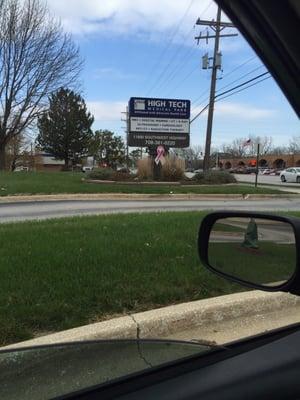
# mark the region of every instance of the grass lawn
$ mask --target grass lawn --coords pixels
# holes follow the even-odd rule
[[[241,185],[224,186],[220,185],[188,187],[171,185],[167,186],[132,185],[112,184],[92,184],[81,181],[86,175],[82,173],[62,172],[55,173],[39,172],[34,173],[22,172],[15,172],[11,173],[5,172],[0,172],[0,196],[23,194],[49,194],[72,193],[132,193],[155,194],[167,194],[171,192],[175,194],[182,193],[217,194],[287,194],[276,189],[268,188],[254,188],[253,186]]]
[[[296,259],[296,248],[294,244],[282,244],[270,242],[258,241],[258,249],[251,249],[241,246],[242,240],[241,243],[210,243],[209,250],[209,263],[221,271],[251,282],[270,285],[290,279],[295,271]]]
[[[101,320],[113,315],[144,310],[166,305],[221,295],[244,290],[241,286],[233,284],[214,275],[202,267],[198,258],[196,241],[199,224],[205,212],[187,212],[171,213],[134,214],[84,217],[42,221],[4,224],[0,224],[0,321],[0,341],[1,345],[31,338],[38,334],[61,330]]]
[[[239,286],[232,285],[208,272],[201,266],[198,258],[196,243],[198,227],[204,213],[194,212],[185,213],[167,213],[139,214],[87,217],[0,225],[0,243],[5,244],[0,247],[0,344],[5,344],[33,337],[36,333],[62,330],[105,318],[105,316],[127,312],[145,310],[164,305],[214,296],[241,290]]]

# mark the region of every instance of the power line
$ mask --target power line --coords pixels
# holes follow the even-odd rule
[[[233,96],[233,95],[243,91],[260,83],[266,80],[271,78],[271,75],[264,78],[245,87],[243,87],[249,83],[254,81],[267,74],[270,72],[266,72],[241,84],[234,87],[215,96],[215,102],[217,102],[229,97]],[[207,104],[204,108],[200,110],[200,112],[196,114],[196,116],[190,121],[190,125],[195,119],[199,118],[197,117],[208,108],[209,104]],[[226,96],[222,96],[227,93],[231,93]],[[244,88],[237,90],[235,90],[241,87],[242,87]]]
[[[243,91],[262,82],[266,80],[271,78],[271,74],[270,76],[268,76],[252,84],[247,86],[242,89],[235,91],[232,93],[226,96],[220,98],[215,101],[219,101],[238,93]]]
[[[161,60],[167,52],[173,41],[175,36],[181,25],[194,0],[191,0],[191,1],[188,7],[183,16],[180,20],[178,24],[176,26],[169,39],[169,40],[164,47],[152,69],[149,75],[151,76],[152,74],[156,69],[159,64],[160,64]]]
[[[257,77],[251,78],[251,79],[240,84],[221,93],[216,95],[215,98],[217,98],[227,93],[231,92],[236,89],[256,80],[270,73],[268,71],[261,74],[256,76]]]
[[[204,112],[209,106],[209,104],[206,105],[206,106],[201,109],[199,113],[197,113],[195,117],[190,121],[190,124],[202,114],[202,112]]]
[[[166,81],[162,84],[163,86],[168,83],[171,82],[182,69],[185,65],[185,60],[191,55],[194,50],[196,43],[191,48],[186,51],[184,56],[182,57],[182,61],[178,63],[170,74]],[[195,27],[193,27],[184,38],[182,43],[178,51],[176,49],[175,55],[175,59],[177,55],[178,56],[181,50],[185,44],[186,39],[187,39],[194,28]],[[203,15],[206,13],[213,3],[211,0],[210,2],[200,15]],[[169,91],[173,91],[177,89],[181,84],[180,82],[180,84],[175,86],[176,87]],[[161,88],[161,84],[160,87]]]
[[[154,84],[150,90],[148,90],[147,95],[155,88],[157,90],[159,89],[167,83],[167,81],[170,81],[175,77],[176,73],[176,71],[174,75],[174,71],[179,65],[179,71],[181,68],[183,64],[184,66],[184,59],[181,66],[180,63],[176,66],[175,67],[171,73],[171,75],[173,75],[170,80],[170,76],[166,78],[166,81],[161,81],[168,69],[176,57],[177,57],[184,46],[186,40],[194,28],[194,25],[192,28],[187,34],[184,38],[181,45],[179,49],[176,49],[173,56],[163,70]],[[201,15],[205,14],[211,6],[213,3],[213,1],[210,1],[210,2],[205,8],[202,12]],[[191,4],[190,4],[186,13],[185,12],[185,16],[190,8]],[[189,50],[185,53],[187,54],[191,53],[191,50]],[[156,86],[159,85],[158,87]]]
[[[266,66],[262,65],[258,67],[245,74],[234,80],[230,82],[224,86],[223,86],[217,90],[217,92],[227,87],[228,87],[234,83],[239,81],[245,77],[250,75],[254,72],[260,69],[265,67]]]
[[[196,22],[197,25],[205,26],[209,26],[212,32],[212,33],[207,32],[206,36],[202,36],[202,32],[195,38],[198,42],[204,39],[207,41],[212,38],[214,39],[214,46],[213,57],[208,58],[208,52],[202,59],[202,68],[206,69],[210,68],[209,62],[212,58],[212,62],[211,71],[212,69],[211,78],[210,93],[208,114],[206,134],[205,151],[203,169],[205,171],[209,169],[210,161],[211,142],[213,121],[214,105],[216,87],[217,73],[220,68],[221,70],[221,54],[219,51],[219,46],[220,38],[225,37],[232,37],[238,35],[235,33],[222,34],[222,31],[226,28],[230,28],[235,26],[230,22],[225,22],[221,21],[221,9],[219,4],[218,4],[216,20],[209,21],[198,18]]]
[[[192,5],[194,1],[195,0],[191,0],[188,6],[183,15],[172,34],[169,41],[168,42],[161,53],[160,58],[159,56],[158,61],[154,66],[152,70],[150,76],[155,71],[157,67],[160,63],[161,62],[161,58],[166,54],[174,39],[180,27],[184,20]],[[167,66],[159,76],[158,81],[160,81],[161,77],[162,76],[163,76],[165,71],[169,65],[168,63]],[[148,89],[147,95],[152,91],[155,86],[156,86],[157,82],[151,87],[149,91]]]
[[[223,75],[221,79],[225,79],[226,77],[230,75],[234,72],[250,62],[256,58],[258,57],[256,56],[254,56],[248,59],[244,62],[233,69],[224,75]]]
[[[166,85],[167,85],[176,77],[178,73],[185,65],[186,58],[187,60],[195,49],[195,42],[193,47],[189,48],[188,48],[181,60],[169,75],[165,81],[161,83],[161,85],[156,89],[160,89]],[[175,89],[171,89],[174,90],[178,87],[176,85]]]
[[[172,89],[175,90],[183,84],[195,71],[199,68],[197,64],[196,66],[192,67],[194,68],[188,72],[181,81]]]
[[[197,98],[192,101],[193,104],[197,103],[198,101],[200,105],[204,100],[205,97],[205,99],[208,98],[207,93],[209,89],[207,88],[208,89],[204,89],[206,90],[202,92]],[[202,101],[199,101],[200,100]]]
[[[262,65],[241,76],[233,81],[232,81],[226,85],[222,87],[215,92],[217,92],[229,86],[247,76],[259,69],[263,68],[264,66]],[[197,106],[204,102],[205,99],[208,99],[206,94],[207,92],[207,90],[205,90],[200,96],[195,99],[192,103]],[[198,105],[197,103],[199,99],[200,100],[201,98],[201,100]]]
[[[219,79],[223,79],[228,76],[254,59],[257,56],[253,56],[255,57],[252,57],[241,64],[237,66],[237,67],[230,71],[221,78]],[[233,81],[217,90],[218,91],[229,86],[237,81],[263,67],[265,66],[261,65],[248,73],[243,75],[239,78]],[[201,99],[200,103],[203,102],[202,98],[204,99],[204,95],[206,94],[208,90],[206,90],[200,94],[197,98],[192,101],[192,103],[196,103]],[[208,97],[206,96],[205,96],[206,99]]]

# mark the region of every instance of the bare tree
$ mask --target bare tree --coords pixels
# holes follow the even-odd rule
[[[203,150],[202,146],[198,145],[194,145],[187,148],[176,149],[174,150],[176,154],[177,154],[181,157],[189,161],[195,161],[203,158]]]
[[[198,145],[194,145],[187,148],[174,149],[175,154],[184,159],[188,168],[199,168],[202,166],[203,162],[203,150],[202,146]]]
[[[296,136],[291,139],[289,143],[289,151],[292,153],[300,153],[300,136]]]
[[[246,153],[246,148],[244,145],[245,139],[236,139],[230,144],[223,144],[221,147],[221,152],[225,153],[231,156],[232,157],[245,157],[247,152]]]
[[[9,141],[34,125],[35,121],[47,104],[48,96],[63,86],[73,86],[77,79],[82,66],[82,62],[79,55],[79,50],[74,44],[69,34],[63,33],[61,24],[50,15],[45,4],[38,0],[0,0],[0,169],[5,169],[5,147]]]
[[[289,148],[286,146],[275,146],[277,147],[273,147],[271,153],[269,153],[273,155],[277,155],[279,156],[285,154],[289,154]]]
[[[26,144],[25,142],[25,138],[23,134],[20,134],[20,135],[12,137],[8,143],[6,144],[5,159],[6,166],[12,171],[14,171],[17,166],[18,161],[20,160],[22,156],[22,152],[25,151]]]
[[[257,151],[257,144],[260,143],[260,150],[261,154],[271,154],[273,146],[273,142],[271,137],[250,136],[246,138],[238,138],[234,140],[231,144],[223,144],[221,147],[221,151],[233,157],[241,157],[252,156],[256,155]],[[250,138],[250,142],[246,144],[246,143]]]
[[[257,151],[257,144],[260,143],[260,153],[263,154],[270,154],[272,153],[273,145],[273,141],[272,137],[268,137],[266,136],[262,137],[258,136],[250,136],[251,142],[250,141],[250,146],[246,148],[247,150],[247,154],[252,156],[256,155]]]

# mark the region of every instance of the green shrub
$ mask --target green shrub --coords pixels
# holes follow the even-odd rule
[[[113,178],[115,171],[110,168],[98,168],[88,173],[87,177],[90,179],[99,180],[113,180]]]
[[[200,184],[222,184],[235,183],[237,182],[234,176],[228,172],[224,171],[210,171],[206,172],[202,172],[195,174],[195,176],[191,180],[195,181]]]
[[[129,181],[134,179],[135,175],[130,173],[129,171],[121,170],[119,171],[114,171],[114,173],[112,175],[112,180],[117,181]]]

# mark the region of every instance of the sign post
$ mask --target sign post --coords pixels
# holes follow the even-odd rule
[[[260,148],[260,144],[258,141],[257,146],[257,150],[256,165],[255,182],[255,188],[257,187],[258,181],[259,165],[259,160]]]

